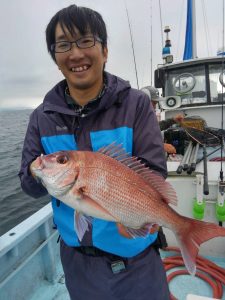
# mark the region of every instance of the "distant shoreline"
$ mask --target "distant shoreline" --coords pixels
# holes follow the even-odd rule
[[[0,108],[0,112],[5,111],[13,111],[28,110],[34,110],[34,108],[26,107],[11,107],[9,108]]]

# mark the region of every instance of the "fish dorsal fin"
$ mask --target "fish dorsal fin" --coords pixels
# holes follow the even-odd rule
[[[101,148],[97,151],[103,154],[113,158],[119,161],[123,160],[123,159],[131,157],[131,154],[125,151],[125,150],[122,145],[123,144],[116,144],[116,142],[114,142],[109,145]]]
[[[122,145],[122,144],[117,145],[115,141],[113,143],[105,147],[101,148],[98,152],[108,156],[117,160],[131,169],[136,173],[143,178],[148,185],[156,189],[166,203],[170,203],[177,206],[177,198],[176,193],[170,183],[166,182],[164,178],[154,171],[151,170],[142,163],[137,157],[133,156],[126,152]]]
[[[176,193],[174,189],[169,182],[165,181],[165,180],[163,177],[159,175],[155,172],[147,168],[147,170],[139,173],[144,180],[151,186],[155,188],[162,197],[165,202],[176,206],[177,204],[177,197]]]

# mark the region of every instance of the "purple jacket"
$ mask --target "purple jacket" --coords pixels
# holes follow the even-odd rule
[[[86,115],[80,115],[74,110],[69,107],[65,99],[66,80],[60,82],[46,95],[42,104],[34,110],[30,117],[30,121],[28,127],[23,148],[21,169],[19,173],[22,189],[29,195],[36,198],[47,194],[46,189],[31,176],[29,170],[30,163],[38,156],[42,153],[47,154],[62,150],[85,150],[96,151],[100,148],[113,142],[122,143],[124,148],[133,155],[143,159],[151,169],[158,170],[165,178],[167,174],[166,167],[165,156],[161,134],[155,113],[150,103],[147,95],[140,91],[131,88],[127,82],[119,78],[108,73],[105,73],[107,85],[106,89],[100,100],[99,104]],[[102,250],[122,256],[129,257],[133,256],[141,252],[153,242],[156,238],[157,234],[149,234],[148,238],[127,239],[120,236],[117,231],[116,225],[112,222],[95,219],[92,225],[92,244]],[[74,230],[74,210],[63,203],[58,204],[57,200],[53,198],[52,203],[55,222],[63,240],[68,246],[79,246],[80,243]]]

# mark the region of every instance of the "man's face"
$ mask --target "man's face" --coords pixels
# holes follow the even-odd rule
[[[63,74],[67,81],[68,86],[70,90],[82,90],[93,89],[97,88],[102,85],[103,79],[103,71],[104,63],[106,63],[108,51],[107,48],[102,49],[102,44],[96,41],[95,46],[90,48],[84,49],[79,49],[74,43],[71,50],[63,53],[55,53],[56,62],[59,68]],[[68,41],[72,42],[82,37],[82,35],[76,29],[75,32],[76,34],[72,37],[69,31],[65,30],[66,35],[59,24],[57,24],[55,35],[55,42],[64,41]],[[90,32],[86,35],[92,35]]]

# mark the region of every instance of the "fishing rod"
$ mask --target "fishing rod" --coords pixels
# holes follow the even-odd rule
[[[221,204],[223,207],[224,203],[224,198],[225,186],[223,172],[223,157],[224,143],[224,139],[225,138],[221,137],[221,151],[220,155],[221,159],[220,172],[219,193],[218,202],[216,209],[220,209]],[[221,79],[222,90],[221,117],[221,131],[223,131],[224,121],[224,114],[223,110],[224,104],[224,52],[225,48],[224,37],[224,0],[223,1],[223,11],[222,16],[223,14],[223,19],[222,24],[223,22],[222,37],[222,74],[221,72],[222,81]],[[223,219],[219,220],[219,225],[222,226],[223,226],[223,221],[221,220]],[[222,200],[222,201],[219,200],[223,199]]]
[[[225,48],[224,41],[224,0],[223,1],[223,21],[222,38],[222,43],[223,47],[222,56],[222,97],[221,110],[222,108],[221,115],[221,131],[223,131],[224,121],[224,112],[223,114],[224,101],[223,97],[224,95],[224,89],[223,91],[224,85],[224,52]],[[224,143],[224,139],[222,136],[221,141],[221,166],[220,175],[220,179],[223,183],[223,168],[222,164],[223,160],[223,153]]]
[[[150,15],[151,21],[151,25],[150,30],[151,34],[150,38],[151,38],[150,44],[151,54],[150,58],[151,64],[151,66],[150,69],[151,67],[150,72],[151,76],[150,81],[152,87],[152,76],[153,78],[152,73],[152,64],[153,66],[152,61],[152,0],[151,1],[151,11]]]
[[[126,1],[124,0],[125,7],[127,16],[128,23],[129,25],[129,29],[131,41],[132,51],[133,53],[133,57],[135,69],[136,80],[138,89],[139,89],[139,85],[137,72],[137,68],[135,54],[134,48],[133,37],[132,32],[131,25],[129,17],[128,9],[127,8]]]

